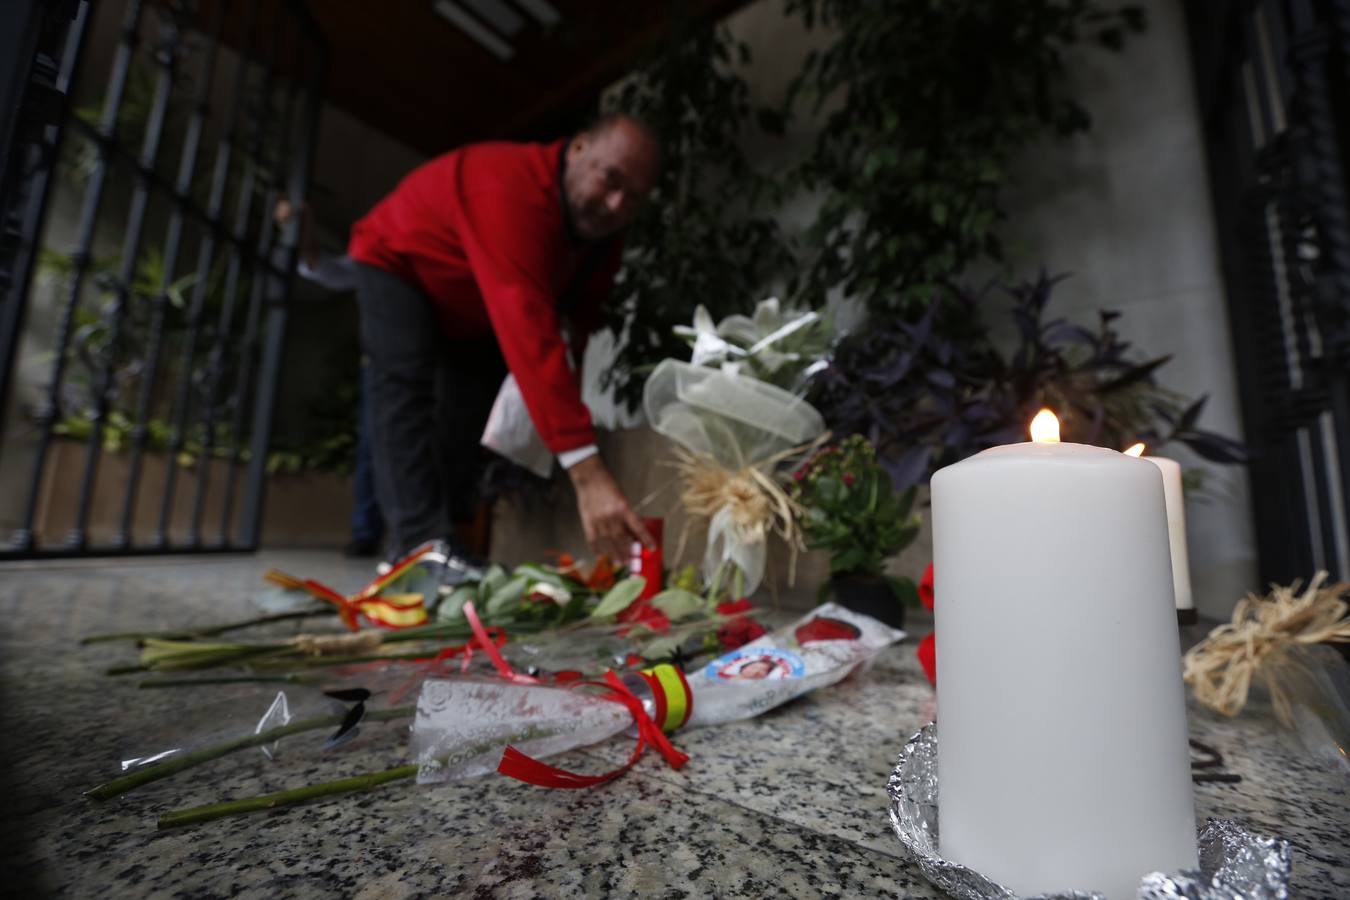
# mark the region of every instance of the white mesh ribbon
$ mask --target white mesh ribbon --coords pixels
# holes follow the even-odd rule
[[[685,505],[690,514],[709,518],[708,545],[703,567],[709,580],[724,561],[733,562],[743,571],[747,596],[758,586],[764,573],[766,536],[777,524],[780,531],[793,526],[786,496],[772,479],[772,468],[792,451],[819,438],[825,431],[823,418],[809,403],[789,392],[741,374],[666,359],[651,374],[644,391],[644,409],[651,427],[693,455],[685,461]]]

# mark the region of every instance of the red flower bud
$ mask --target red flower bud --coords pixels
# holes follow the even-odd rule
[[[931,633],[919,644],[916,654],[930,683],[936,685],[936,661],[935,634]]]
[[[717,637],[719,642],[725,650],[733,650],[765,634],[767,630],[761,625],[750,618],[741,618],[727,623],[718,628]]]

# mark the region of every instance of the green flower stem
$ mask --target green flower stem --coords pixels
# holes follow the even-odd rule
[[[288,651],[295,652],[296,648],[288,643],[262,645],[239,645],[163,654],[152,662],[112,667],[106,670],[106,675],[115,676],[151,671],[176,671],[208,668],[240,662],[248,658]]]
[[[106,670],[106,675],[115,676],[156,671],[166,672],[203,669],[239,664],[252,668],[274,671],[328,666],[371,661],[402,659],[416,659],[435,654],[439,648],[396,654],[382,654],[342,657],[330,656],[309,658],[300,656],[301,650],[290,641],[259,644],[235,644],[194,648],[189,646],[159,655],[150,662],[113,667]],[[438,623],[383,633],[382,644],[387,645],[419,640],[466,641],[472,637],[472,631],[465,622]],[[548,623],[526,622],[487,623],[510,629],[511,634],[519,636],[548,630]]]
[[[321,678],[300,673],[285,673],[274,675],[255,675],[225,676],[202,678],[162,678],[143,680],[137,684],[138,689],[148,689],[243,683],[271,683],[316,684],[323,682]]]
[[[378,772],[371,773],[240,800],[225,801],[166,813],[158,821],[159,830],[196,824],[232,815],[268,810],[302,803],[317,798],[373,788],[385,783],[410,777],[416,774],[420,767],[419,762]],[[495,747],[555,736],[559,730],[530,725],[508,737],[483,741],[469,746],[454,755],[456,759],[470,759]],[[449,757],[440,757],[439,762],[444,765],[449,761]]]
[[[352,656],[328,656],[296,658],[291,656],[263,659],[249,666],[258,671],[288,671],[293,669],[322,668],[368,662],[387,661],[404,661],[434,658],[439,651],[440,647],[435,647],[394,654],[376,654]]]
[[[141,641],[150,638],[170,640],[187,640],[195,638],[215,636],[231,631],[278,622],[336,614],[336,607],[329,606],[325,608],[267,615],[220,625],[193,629],[177,629],[157,631],[109,633],[87,636],[80,641],[81,645],[124,640]]]
[[[389,782],[410,778],[417,774],[420,765],[414,763],[382,771],[339,780],[296,788],[251,798],[232,800],[169,812],[159,818],[157,824],[159,831],[197,824],[232,815],[269,810],[303,803],[316,798],[372,789]]]
[[[105,800],[236,751],[266,744],[286,736],[342,724],[346,713],[311,718],[276,727],[257,734],[250,734],[209,747],[177,755],[106,782],[84,793],[93,800]],[[378,710],[367,710],[362,721],[380,721],[407,717],[415,714],[415,706],[407,706]]]

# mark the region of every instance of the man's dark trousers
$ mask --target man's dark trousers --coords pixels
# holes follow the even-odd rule
[[[455,340],[445,337],[432,302],[420,289],[392,273],[358,263],[357,278],[363,348],[369,360],[369,396],[376,489],[391,537],[391,548],[398,556],[427,540],[453,537],[452,520],[470,517],[486,452],[480,447],[480,437],[506,369],[495,339]]]
[[[384,534],[385,526],[377,496],[371,446],[373,428],[370,398],[369,367],[364,360],[361,365],[358,407],[358,433],[353,482],[353,507],[351,521],[351,534],[354,544],[361,543],[377,546]]]

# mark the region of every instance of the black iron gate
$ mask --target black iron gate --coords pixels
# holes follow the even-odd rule
[[[1350,577],[1350,307],[1350,53],[1350,3],[1345,0],[1191,0],[1188,13],[1230,309],[1248,439],[1254,452],[1251,477],[1263,580],[1285,583],[1325,568],[1341,578]]]
[[[0,189],[0,380],[0,524],[12,535],[0,558],[253,549],[259,542],[266,463],[297,242],[296,225],[275,226],[273,211],[280,199],[301,204],[308,187],[326,66],[324,40],[300,0],[119,0],[115,2],[11,0],[13,20],[27,29],[14,39],[27,63],[0,77],[0,101],[12,98]]]

